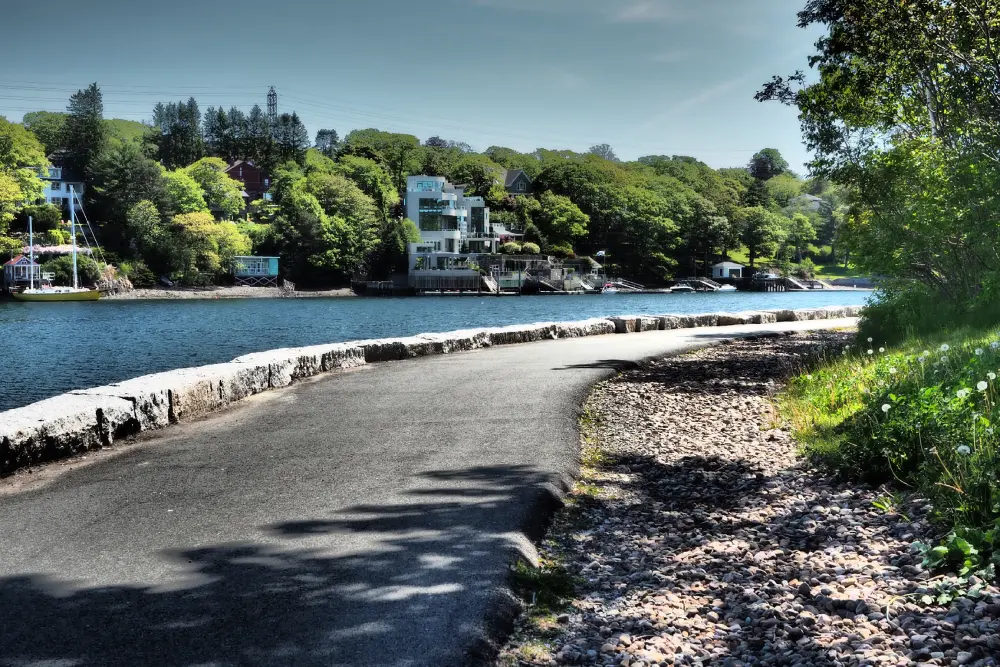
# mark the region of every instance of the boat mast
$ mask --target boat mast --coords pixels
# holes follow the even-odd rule
[[[71,216],[72,259],[73,273],[73,287],[74,289],[78,288],[77,255],[75,221],[75,212],[74,189],[72,185],[70,185],[70,202],[69,204]]]
[[[33,223],[32,216],[29,216],[29,289],[34,289],[33,279],[34,271],[34,262],[33,239]]]

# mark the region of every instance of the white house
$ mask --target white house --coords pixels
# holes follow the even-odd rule
[[[742,278],[742,272],[745,267],[741,265],[733,262],[725,261],[712,266],[712,277],[716,279]]]
[[[420,231],[422,250],[432,246],[436,252],[455,253],[465,251],[472,254],[496,251],[497,236],[492,230],[489,218],[489,210],[482,197],[466,196],[463,186],[452,185],[442,176],[408,176],[405,200],[407,217],[416,223]]]
[[[72,186],[75,195],[74,204],[77,210],[81,210],[85,186],[83,178],[60,165],[59,157],[53,153],[48,159],[53,162],[54,166],[49,167],[47,173],[43,168],[39,170],[44,186],[43,194],[44,202],[57,206],[62,210],[67,210],[70,202],[70,186]]]

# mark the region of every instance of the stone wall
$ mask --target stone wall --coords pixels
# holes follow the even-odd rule
[[[111,445],[124,438],[204,416],[263,391],[281,388],[320,374],[367,364],[544,340],[661,330],[858,317],[861,307],[832,307],[828,308],[691,315],[635,315],[556,323],[539,323],[294,348],[279,349],[241,356],[229,362],[152,374],[101,387],[75,391],[0,413],[0,476],[20,468]]]

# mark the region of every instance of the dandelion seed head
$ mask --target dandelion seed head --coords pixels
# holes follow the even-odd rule
[[[985,381],[981,381],[977,383],[977,388],[980,392],[984,392],[986,391],[988,387],[988,383]]]
[[[966,456],[971,453],[971,448],[966,445],[961,445],[956,448],[956,452],[961,455]]]
[[[890,404],[884,404],[880,407],[883,413],[887,413],[889,412],[891,408]]]
[[[897,374],[897,369],[894,367],[890,367],[889,369],[889,373],[893,375]]]
[[[881,353],[885,353],[885,348],[883,347],[879,347],[879,352]]]
[[[971,392],[967,389],[961,389],[956,392],[956,396],[961,399],[968,397]]]
[[[946,352],[950,350],[950,346],[946,343],[940,346],[940,350],[944,352]]]
[[[990,372],[986,374],[988,375],[987,376],[990,381],[996,380],[997,376],[996,373]]]
[[[872,337],[868,337],[866,341],[870,343],[873,342],[873,338]]]
[[[980,356],[983,354],[984,350],[981,348],[976,348],[975,351],[974,350],[976,356]]]
[[[873,355],[874,353],[875,352],[871,349],[868,349],[867,352],[868,355]]]
[[[990,343],[990,348],[994,350],[1000,349],[1000,341],[994,341]]]

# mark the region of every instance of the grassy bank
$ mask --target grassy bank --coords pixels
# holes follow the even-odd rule
[[[826,348],[807,372],[794,379],[779,399],[780,410],[813,460],[842,478],[862,481],[892,489],[881,502],[891,512],[900,493],[916,492],[930,499],[943,536],[938,545],[918,545],[928,566],[955,568],[963,575],[982,574],[993,577],[1000,558],[1000,329],[956,331],[933,338],[914,339],[892,347],[868,336],[838,349]]]

